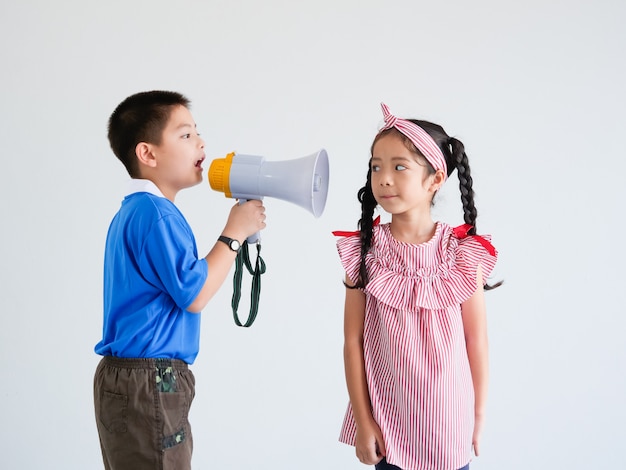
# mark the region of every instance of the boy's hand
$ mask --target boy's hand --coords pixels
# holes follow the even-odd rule
[[[201,290],[195,299],[186,309],[190,312],[199,313],[207,304],[220,287],[228,274],[235,258],[235,252],[225,248],[226,245],[217,240],[213,248],[205,258],[209,268],[206,280]],[[241,243],[247,238],[265,227],[265,208],[260,200],[252,200],[241,204],[236,204],[231,210],[222,234],[228,237],[233,238]]]
[[[250,236],[266,227],[265,220],[265,208],[261,200],[251,200],[241,204],[237,203],[232,207],[225,227],[223,233],[228,236],[236,239],[241,242]]]

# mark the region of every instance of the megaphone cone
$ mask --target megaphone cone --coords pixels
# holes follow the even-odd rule
[[[320,217],[324,210],[326,202],[329,182],[329,163],[326,150],[322,149],[317,152],[308,156],[292,160],[275,162],[266,161],[262,156],[247,155],[232,153],[223,158],[213,160],[210,166],[208,178],[212,189],[220,192],[224,192],[226,197],[247,200],[271,197],[287,201],[306,209],[316,217]]]

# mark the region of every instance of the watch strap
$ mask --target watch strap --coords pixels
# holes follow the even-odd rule
[[[220,241],[226,244],[231,250],[238,253],[241,247],[241,243],[238,240],[222,235],[218,236],[218,241]],[[233,249],[233,242],[235,242],[237,247],[237,249]]]

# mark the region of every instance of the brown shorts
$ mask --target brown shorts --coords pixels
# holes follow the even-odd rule
[[[105,470],[190,470],[193,444],[188,415],[195,392],[195,378],[184,361],[172,359],[129,359],[106,356],[99,362],[94,379],[94,400],[96,420]]]

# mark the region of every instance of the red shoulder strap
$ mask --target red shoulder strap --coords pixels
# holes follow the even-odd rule
[[[462,239],[469,237],[474,239],[482,245],[492,256],[496,256],[496,252],[495,248],[489,241],[482,237],[478,235],[468,235],[468,232],[474,227],[469,224],[465,224],[460,226],[453,228],[453,233],[457,238]]]
[[[358,236],[360,233],[360,231],[334,231],[331,233],[335,236],[344,237],[354,236]],[[380,216],[378,216],[373,222],[373,226],[379,225],[380,221]]]

